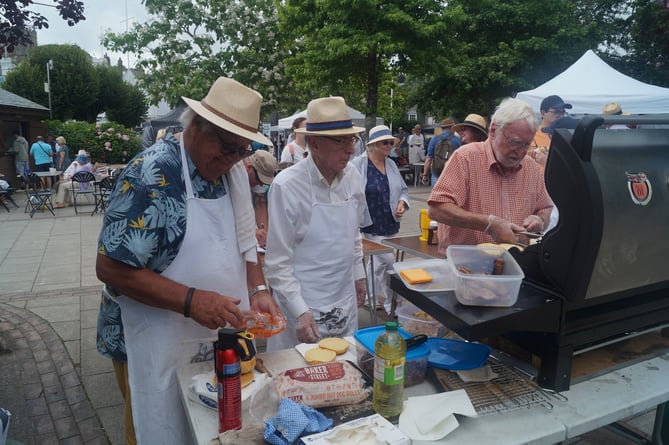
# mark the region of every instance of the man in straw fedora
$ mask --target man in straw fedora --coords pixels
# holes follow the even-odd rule
[[[252,309],[279,315],[279,310],[267,289],[262,271],[257,261],[254,217],[248,176],[241,160],[253,154],[250,144],[253,140],[269,146],[271,142],[258,129],[262,95],[231,79],[219,77],[202,101],[183,97],[188,106],[180,118],[184,129],[178,136],[170,133],[134,158],[123,172],[112,194],[99,239],[96,269],[98,278],[105,283],[98,325],[98,350],[114,359],[120,383],[129,382],[133,419],[137,443],[190,444],[192,437],[179,395],[176,371],[189,362],[213,358],[211,337],[223,326],[240,327],[244,321],[243,310]],[[119,364],[125,361],[127,351],[127,381]],[[115,300],[120,305],[121,325]]]
[[[359,133],[365,130],[353,125],[344,99],[340,97],[314,99],[308,104],[306,127],[294,130],[305,134],[310,156],[278,174],[269,192],[269,228],[265,261],[265,272],[282,311],[288,319],[287,330],[267,340],[268,351],[292,347],[301,342],[313,343],[323,337],[352,335],[357,328],[358,306],[365,302],[366,287],[360,230],[366,205],[362,179],[357,170],[349,161]]]

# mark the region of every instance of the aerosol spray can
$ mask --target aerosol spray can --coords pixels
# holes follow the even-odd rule
[[[214,362],[218,383],[219,429],[219,433],[231,430],[237,430],[242,428],[241,380],[241,360],[248,360],[256,354],[252,341],[242,335],[244,329],[223,329],[218,330],[218,339],[214,344],[215,351]],[[249,353],[243,348],[240,342],[245,342]]]

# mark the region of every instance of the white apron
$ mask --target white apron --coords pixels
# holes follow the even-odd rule
[[[138,444],[192,444],[192,436],[179,394],[176,372],[181,367],[189,363],[213,358],[213,340],[217,333],[178,313],[145,305],[127,296],[119,296],[119,301],[125,333],[134,427]],[[239,251],[236,235],[234,214],[231,202],[228,181],[224,178],[227,193],[223,198],[207,200],[194,198],[185,152],[182,142],[181,153],[187,196],[187,224],[184,239],[177,255],[161,275],[189,287],[217,292],[224,295],[241,299],[240,309],[249,308],[245,261]]]
[[[353,335],[358,325],[358,313],[354,277],[354,244],[358,226],[357,212],[354,201],[347,195],[347,200],[342,202],[326,203],[316,202],[310,177],[312,207],[309,225],[305,238],[295,247],[293,269],[300,284],[303,299],[313,314],[320,333],[321,337]],[[271,351],[281,349],[291,348],[300,343],[297,338],[295,327],[297,323],[277,297],[282,313],[287,315],[289,328],[267,340],[267,349]]]

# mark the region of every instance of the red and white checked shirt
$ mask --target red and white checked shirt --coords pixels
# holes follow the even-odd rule
[[[467,211],[485,215],[494,215],[521,226],[527,216],[552,208],[553,204],[545,188],[544,176],[536,162],[531,158],[526,156],[516,170],[504,173],[494,156],[490,139],[483,142],[470,143],[456,150],[449,159],[442,172],[428,199],[428,206],[443,203],[452,203]],[[495,242],[491,236],[480,231],[439,224],[439,252],[445,254],[447,245],[456,244],[474,245],[487,242]]]

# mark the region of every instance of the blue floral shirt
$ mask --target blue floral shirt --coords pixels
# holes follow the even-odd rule
[[[367,205],[373,224],[362,229],[363,233],[370,233],[374,235],[383,236],[393,235],[399,231],[400,223],[395,220],[389,203],[390,199],[390,189],[387,175],[379,171],[373,163],[369,161],[367,171],[367,180],[365,188],[365,193]]]
[[[142,152],[130,161],[118,180],[110,198],[110,203],[106,211],[98,243],[98,253],[136,268],[147,268],[158,273],[166,269],[178,253],[186,231],[186,194],[179,143],[172,134],[168,134],[153,146]],[[103,355],[122,362],[127,362],[120,306],[110,298],[119,295],[110,285],[103,290],[97,325],[97,349]],[[221,178],[211,182],[201,177],[191,159],[186,152],[189,174],[195,197],[203,199],[215,199],[223,196],[227,193]]]

